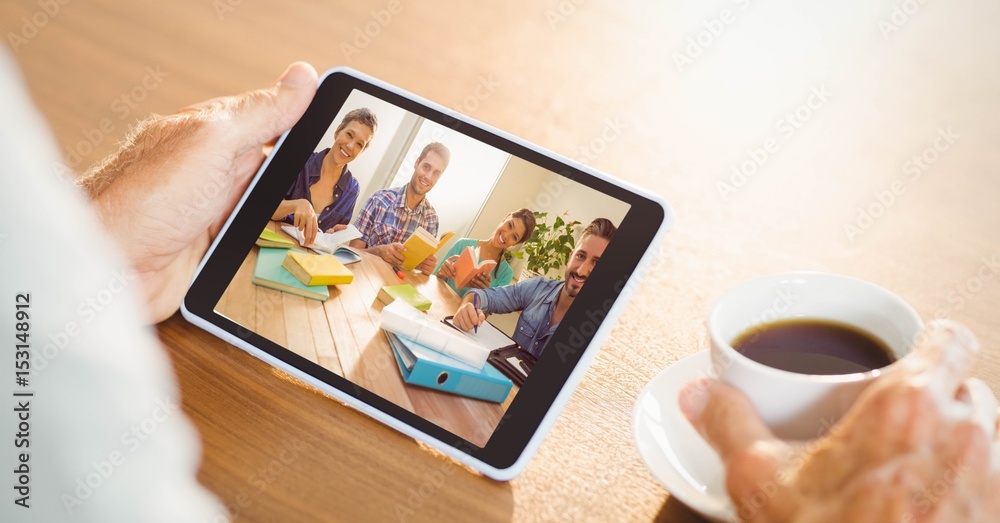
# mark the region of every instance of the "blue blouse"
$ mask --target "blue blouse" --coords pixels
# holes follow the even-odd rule
[[[340,178],[333,191],[333,201],[326,207],[317,213],[320,231],[324,232],[338,224],[348,224],[352,218],[355,205],[359,195],[359,183],[345,165]],[[327,149],[313,153],[306,162],[299,175],[285,196],[285,200],[305,199],[311,201],[310,187],[318,181],[320,177],[323,160],[331,149]],[[294,216],[290,214],[283,219],[288,223],[294,223]]]

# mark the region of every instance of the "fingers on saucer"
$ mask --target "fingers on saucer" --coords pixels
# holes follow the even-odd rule
[[[737,390],[716,380],[704,378],[689,383],[682,388],[679,400],[682,412],[705,439],[719,454],[723,462],[728,462],[732,457],[745,452],[758,442],[775,440],[775,437],[760,418],[756,410],[747,397]]]
[[[979,350],[978,340],[969,330],[957,322],[947,321],[938,321],[929,325],[924,333],[923,339],[912,358],[909,366],[916,374],[925,376],[933,393],[941,400],[949,400],[955,397],[957,391],[972,369]]]

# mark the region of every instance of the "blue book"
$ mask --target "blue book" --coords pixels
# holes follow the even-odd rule
[[[499,403],[504,401],[512,388],[513,382],[488,363],[480,369],[384,330],[391,345],[403,378],[406,383],[463,396]]]

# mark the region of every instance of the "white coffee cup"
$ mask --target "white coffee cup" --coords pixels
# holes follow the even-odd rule
[[[786,439],[803,440],[821,436],[846,412],[864,388],[879,376],[891,371],[895,364],[868,372],[838,375],[807,375],[778,369],[751,360],[734,349],[731,343],[751,328],[774,321],[794,318],[829,320],[849,325],[866,332],[883,341],[893,353],[897,361],[909,353],[923,326],[915,310],[895,294],[868,282],[844,276],[815,272],[795,272],[769,276],[745,282],[725,293],[714,305],[708,318],[708,329],[711,342],[712,374],[746,394],[764,421],[778,436]]]

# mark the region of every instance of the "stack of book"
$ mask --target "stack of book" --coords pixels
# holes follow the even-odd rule
[[[284,267],[283,263],[290,252],[302,252],[288,249],[261,247],[258,252],[251,283],[261,286],[325,302],[330,296],[328,286],[324,285],[306,285]]]
[[[347,284],[353,282],[353,274],[337,257],[327,254],[320,255],[308,253],[292,248],[295,243],[275,232],[265,229],[259,236],[256,243],[260,248],[258,252],[251,283],[261,286],[325,302],[330,296],[328,286]]]

